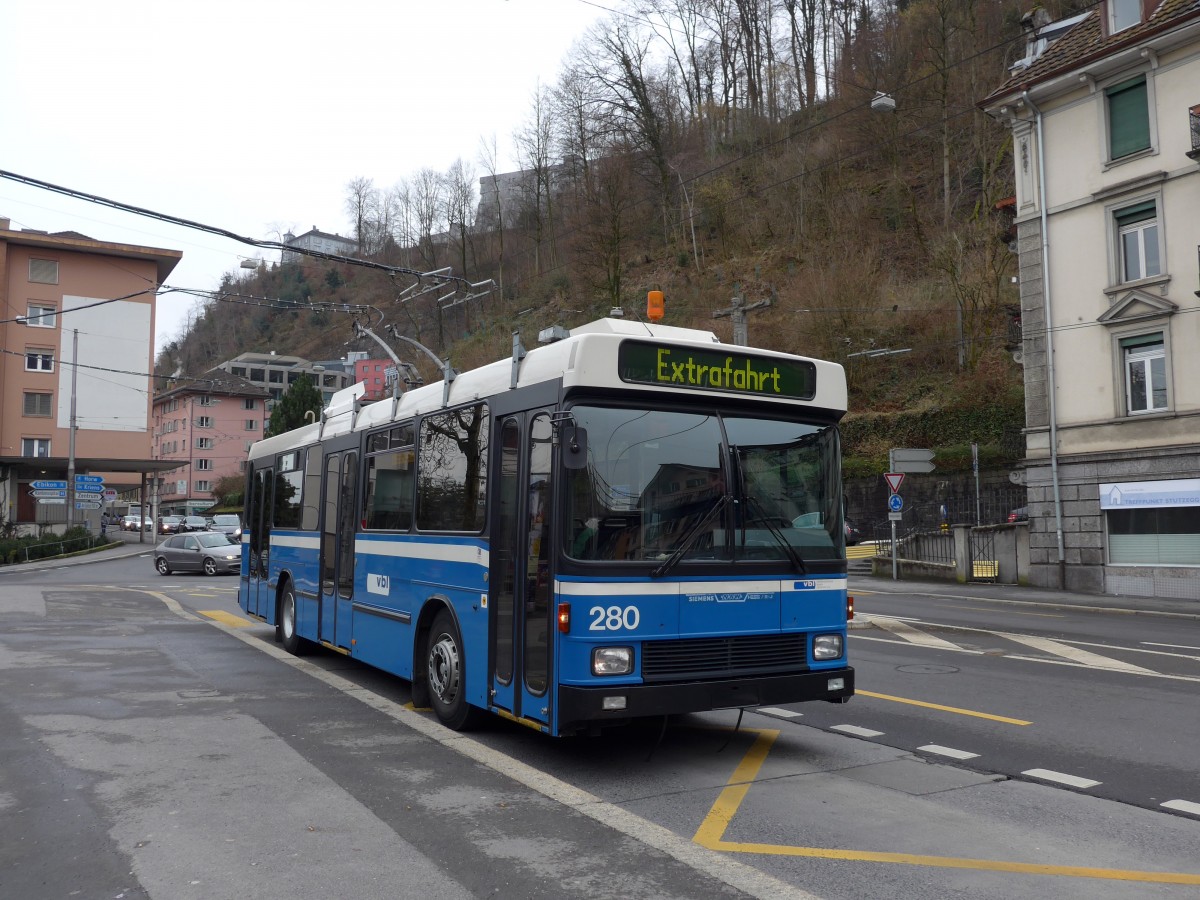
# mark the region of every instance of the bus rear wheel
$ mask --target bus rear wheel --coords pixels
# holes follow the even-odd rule
[[[297,656],[302,655],[307,651],[308,642],[297,634],[295,592],[290,580],[285,587],[280,598],[277,616],[277,628],[278,638],[285,650]]]
[[[426,677],[432,708],[441,722],[452,730],[467,730],[478,720],[479,711],[466,701],[464,657],[461,636],[452,616],[443,608],[434,618],[427,647]]]

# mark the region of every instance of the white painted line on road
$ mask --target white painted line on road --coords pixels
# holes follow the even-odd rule
[[[874,730],[858,726],[846,724],[831,726],[831,730],[833,730],[861,737],[874,737],[883,735],[884,732]]]
[[[1160,674],[1152,670],[1129,663],[1096,654],[1056,641],[1035,636],[1000,632],[995,632],[998,636],[1090,667],[1141,674]]]
[[[977,758],[979,754],[933,744],[916,748],[919,750],[961,760]]]
[[[1098,785],[1102,782],[1044,769],[1031,769],[1020,773],[1033,778],[1059,783],[1078,788],[1090,788]]]
[[[1172,800],[1160,804],[1163,807],[1200,816],[1200,803],[1182,800]]]
[[[951,649],[956,650],[961,649],[958,645],[922,631],[896,619],[874,616],[871,621],[879,627],[911,643],[932,648]]]
[[[910,641],[879,637],[872,637],[855,632],[849,635],[857,640],[887,643],[900,646],[915,646]],[[979,650],[955,646],[951,646],[940,648],[946,650],[973,655],[983,655],[983,651]]]
[[[1200,651],[1200,646],[1180,645],[1166,643],[1148,642],[1140,642],[1145,646],[1150,646],[1165,647],[1175,649],[1183,649]]]
[[[790,718],[801,717],[803,714],[799,712],[775,707],[767,707],[756,710],[760,713],[783,718]]]

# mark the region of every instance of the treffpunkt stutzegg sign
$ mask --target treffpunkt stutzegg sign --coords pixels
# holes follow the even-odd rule
[[[1108,509],[1200,506],[1200,479],[1179,479],[1154,481],[1117,483],[1100,483],[1099,494],[1101,509]]]
[[[696,390],[715,390],[741,392],[762,396],[809,400],[814,398],[816,373],[814,365],[809,361],[758,356],[724,350],[718,351],[683,346],[627,341],[621,345],[618,356],[619,374],[623,381]]]

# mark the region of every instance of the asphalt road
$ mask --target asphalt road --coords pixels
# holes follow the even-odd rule
[[[157,576],[145,557],[34,571],[0,572],[0,897],[239,897],[870,897],[1057,898],[1195,897],[1200,894],[1200,814],[1160,807],[1168,798],[1196,803],[1196,682],[1164,665],[1190,666],[1188,659],[1127,652],[1143,643],[1186,643],[1179,620],[1124,616],[1121,622],[1020,618],[1006,604],[952,612],[988,620],[935,621],[952,613],[927,598],[857,594],[874,624],[856,629],[850,645],[863,694],[848,704],[747,711],[737,733],[733,711],[613,732],[597,739],[554,740],[498,720],[477,733],[457,735],[408,707],[408,685],[329,652],[298,659],[280,652],[269,629],[238,617],[235,577]],[[1124,643],[1086,651],[1136,663],[1156,675],[1050,659],[1057,654],[998,634],[1103,644],[1124,626]],[[1101,782],[1091,787],[1067,786],[1022,773],[1039,769]],[[960,760],[927,748],[934,746],[979,756]]]

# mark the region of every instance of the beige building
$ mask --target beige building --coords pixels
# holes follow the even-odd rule
[[[1108,0],[1080,15],[1056,24],[1026,15],[1027,53],[1012,69],[1011,78],[979,105],[1012,129],[1026,394],[1026,481],[1029,493],[1031,581],[1039,585],[1120,594],[1167,596],[1200,600],[1200,314],[1198,262],[1200,235],[1200,4],[1193,0]]]
[[[33,488],[32,482],[74,482],[68,475],[100,475],[104,488],[119,490],[141,485],[146,474],[164,467],[152,458],[150,418],[155,324],[155,292],[182,258],[179,251],[100,241],[74,232],[50,233],[13,229],[8,219],[0,219],[0,448],[0,514],[5,522],[57,524],[99,520],[100,509],[75,507],[74,496],[55,496],[54,488]]]

